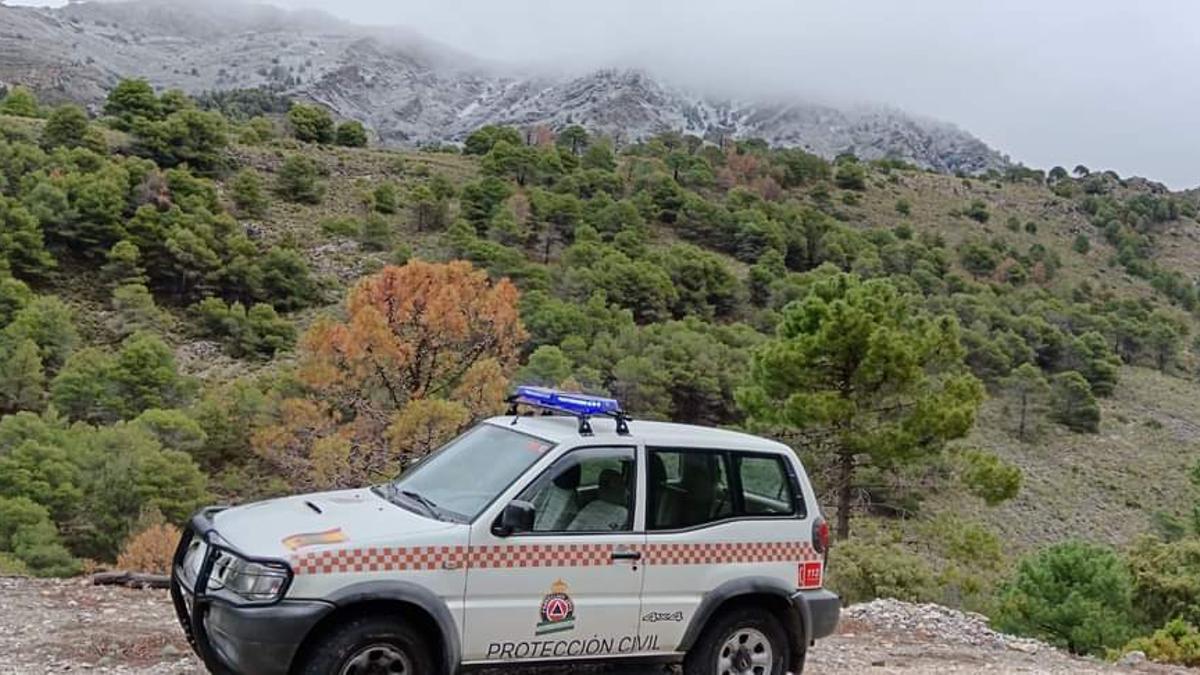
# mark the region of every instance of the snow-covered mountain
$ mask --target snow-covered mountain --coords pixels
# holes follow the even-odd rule
[[[317,13],[288,11],[229,0],[135,0],[128,2],[78,2],[59,9],[0,7],[0,82],[31,84],[47,98],[97,103],[120,77],[143,76],[159,87],[178,87],[190,92],[276,85],[295,97],[325,103],[341,116],[365,122],[387,143],[406,144],[460,140],[481,124],[550,125],[581,124],[628,142],[665,130],[687,131],[710,139],[760,137],[774,144],[802,147],[828,157],[848,150],[866,158],[896,157],[942,171],[977,172],[1005,165],[1005,158],[976,138],[954,126],[881,107],[837,108],[800,102],[730,101],[678,89],[643,72],[607,70],[566,78],[524,74],[486,64],[402,29],[364,28]]]

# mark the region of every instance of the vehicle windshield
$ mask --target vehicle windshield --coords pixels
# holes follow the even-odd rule
[[[552,443],[517,431],[484,423],[460,436],[405,473],[390,486],[396,492],[424,504],[431,515],[438,517],[438,512],[447,513],[462,521],[472,521],[503,490],[553,447]]]

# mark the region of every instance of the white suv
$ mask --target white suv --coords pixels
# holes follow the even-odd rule
[[[455,673],[476,666],[584,661],[683,661],[686,673],[775,675],[801,671],[808,645],[833,632],[841,609],[837,596],[822,588],[828,531],[803,468],[789,447],[757,437],[718,429],[654,422],[629,422],[613,400],[521,387],[509,415],[484,421],[391,482],[374,488],[295,496],[226,509],[209,508],[194,516],[175,554],[171,592],[180,621],[197,653],[214,673],[281,674]],[[567,415],[518,415],[517,405],[529,405]]]

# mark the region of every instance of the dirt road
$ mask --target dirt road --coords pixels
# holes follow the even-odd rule
[[[17,675],[68,672],[152,675],[190,675],[204,672],[198,661],[193,658],[174,619],[166,592],[92,586],[81,580],[58,581],[0,578],[0,673]],[[908,673],[1034,673],[1089,674],[1138,673],[1186,673],[1182,670],[1147,664],[1123,667],[1074,658],[1035,642],[999,635],[988,630],[981,619],[935,606],[919,606],[891,601],[881,601],[848,609],[838,635],[823,641],[810,653],[808,673],[842,675]],[[629,675],[656,675],[664,671],[609,668],[599,671]]]

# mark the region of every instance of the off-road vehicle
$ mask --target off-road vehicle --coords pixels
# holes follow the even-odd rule
[[[172,571],[171,594],[187,639],[212,672],[256,675],[401,673],[446,675],[474,667],[535,662],[622,661],[683,661],[685,673],[774,675],[802,670],[807,647],[834,630],[839,614],[839,598],[822,587],[829,533],[804,470],[791,449],[777,442],[733,431],[657,422],[632,422],[613,400],[521,386],[509,414],[482,422],[391,481],[374,487],[289,497],[229,508],[209,507],[193,517],[179,544]],[[553,414],[521,414],[526,407]]]

